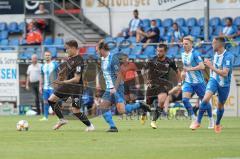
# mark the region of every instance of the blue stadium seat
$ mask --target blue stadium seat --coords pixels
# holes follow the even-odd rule
[[[131,54],[138,55],[136,54],[141,54],[142,52],[142,45],[137,45],[131,50]]]
[[[168,58],[175,58],[178,53],[178,48],[179,50],[178,46],[170,46],[166,55]]]
[[[160,33],[160,38],[161,38],[165,36],[165,28],[163,27],[159,27]]]
[[[229,51],[234,54],[235,58],[236,57],[240,56],[240,45],[237,46],[228,48],[230,49],[229,50]]]
[[[203,17],[199,19],[198,22],[198,26],[203,27],[205,23],[205,18]]]
[[[18,38],[12,38],[14,39],[10,39],[9,44],[9,46],[18,46],[19,45],[19,41]]]
[[[53,43],[53,38],[49,36],[45,38],[43,44],[46,45],[52,45]]]
[[[145,27],[143,28],[144,32],[146,32],[150,31],[151,27]]]
[[[222,31],[222,26],[217,26],[213,31],[213,35],[216,36],[218,36]]]
[[[212,26],[215,27],[221,25],[221,19],[218,17],[214,17],[212,18],[211,18],[209,23],[211,27]]]
[[[186,24],[188,27],[192,27],[197,25],[197,19],[193,17],[192,18],[188,18],[186,22]]]
[[[240,16],[239,16],[235,18],[233,24],[237,26],[239,26],[240,24]]]
[[[0,25],[0,31],[8,30],[7,29],[7,24],[5,22],[1,22]]]
[[[8,29],[9,33],[18,33],[19,32],[18,25],[16,22],[12,22],[8,25]]]
[[[132,43],[136,43],[136,37],[129,37],[128,40]]]
[[[115,42],[114,38],[113,38],[110,36],[104,38],[105,43],[111,42]]]
[[[177,26],[182,27],[186,25],[186,22],[184,18],[178,18],[174,21],[179,25]]]
[[[8,32],[6,31],[1,31],[0,34],[0,40],[7,39],[8,37]]]
[[[182,30],[185,36],[189,34],[189,28],[187,27],[181,27]]]
[[[3,50],[7,50],[9,41],[7,40],[9,39],[4,39],[0,41],[0,49]]]
[[[213,29],[210,25],[209,27],[209,39],[211,37],[213,32]],[[204,38],[204,28],[201,28],[200,37],[203,38]]]
[[[124,37],[116,37],[114,40],[119,44],[123,42],[125,39]]]
[[[20,24],[19,22],[18,28],[20,32],[24,32],[26,25],[26,23],[25,22],[21,22]]]
[[[61,38],[55,38],[54,41],[53,46],[54,44],[57,48],[61,49],[64,49],[64,40]]]
[[[130,59],[131,59],[135,60],[137,57],[135,54],[131,54],[127,57]]]
[[[147,46],[144,51],[143,54],[147,56],[148,57],[155,54],[156,50],[155,52],[155,47],[153,46]]]
[[[121,53],[128,55],[131,53],[132,49],[129,47],[125,47],[127,48],[123,48],[120,50],[120,54]]]
[[[160,19],[156,19],[155,18],[157,27],[161,27],[162,25],[162,20]]]
[[[91,46],[87,48],[86,53],[87,54],[96,54],[96,48],[92,46]]]
[[[143,28],[150,27],[151,26],[150,22],[151,24],[150,19],[143,19]]]
[[[164,19],[163,23],[163,27],[171,27],[173,23],[173,19],[169,18],[165,19]]]

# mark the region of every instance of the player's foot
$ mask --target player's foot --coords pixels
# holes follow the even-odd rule
[[[220,125],[215,125],[214,127],[215,133],[219,134],[219,132],[220,134],[222,130],[222,126]]]
[[[147,116],[145,115],[141,115],[140,119],[140,123],[143,125],[144,125],[147,119]]]
[[[115,127],[110,127],[110,129],[106,131],[109,132],[118,132],[118,129]]]
[[[86,132],[90,132],[95,130],[95,126],[94,128],[93,124],[92,124],[85,129]]]
[[[209,120],[209,122],[208,129],[214,129],[214,127],[215,123],[213,118]]]
[[[40,119],[38,120],[40,121],[48,121],[48,118],[44,117]]]
[[[151,121],[151,126],[153,129],[157,129],[157,126],[156,121]]]
[[[195,130],[200,127],[200,124],[196,121],[195,121],[191,123],[190,128],[193,130]]]
[[[150,106],[144,103],[145,102],[140,102],[140,108],[142,108],[144,112],[151,112]]]
[[[191,130],[196,121],[195,119],[192,119],[192,121],[189,127]]]
[[[196,117],[197,115],[197,113],[199,109],[199,107],[195,106],[193,107],[193,111],[195,115]]]
[[[62,126],[68,123],[69,122],[65,119],[60,119],[57,123],[53,128],[53,130],[57,130],[58,129]]]

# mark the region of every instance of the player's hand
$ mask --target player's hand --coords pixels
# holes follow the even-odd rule
[[[116,93],[116,89],[115,88],[111,88],[110,90],[110,94],[115,94]]]
[[[192,71],[192,68],[187,67],[183,67],[184,72],[187,72]]]
[[[205,59],[204,62],[205,65],[211,69],[213,68],[213,66],[210,60],[209,59]]]

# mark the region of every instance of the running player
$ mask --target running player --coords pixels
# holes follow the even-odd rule
[[[207,85],[206,92],[205,94],[202,102],[199,109],[198,119],[197,120],[193,126],[192,129],[196,129],[201,126],[200,125],[203,115],[206,110],[208,111],[209,106],[211,107],[209,103],[210,99],[217,91],[218,95],[217,116],[217,117],[214,129],[216,133],[220,133],[222,129],[221,125],[220,127],[220,122],[222,118],[224,111],[224,105],[227,99],[229,94],[230,88],[232,69],[233,56],[230,52],[226,51],[225,46],[225,41],[224,37],[215,37],[212,43],[213,50],[216,52],[214,56],[213,63],[213,65],[209,59],[205,59],[204,63],[211,71],[210,79]]]
[[[166,44],[159,44],[156,50],[157,52],[157,56],[152,60],[148,62],[146,67],[148,86],[146,94],[147,98],[147,103],[148,105],[152,105],[152,115],[153,117],[151,123],[151,127],[156,130],[157,126],[156,122],[159,116],[161,111],[163,111],[164,107],[165,100],[167,99],[169,90],[171,89],[173,85],[172,84],[169,80],[169,75],[171,67],[176,73],[177,77],[177,79],[180,79],[180,73],[174,61],[165,56],[168,48]],[[141,118],[142,122],[142,124],[146,117],[144,113]],[[158,105],[153,104],[153,103],[155,99],[158,99]]]
[[[55,130],[59,129],[60,127],[64,125],[68,122],[64,117],[59,106],[58,102],[60,99],[67,100],[70,96],[72,99],[72,108],[73,114],[87,126],[86,131],[93,131],[94,127],[88,119],[85,114],[80,112],[81,103],[79,102],[82,94],[83,88],[82,89],[83,83],[82,79],[83,67],[84,65],[82,57],[78,54],[78,45],[77,41],[73,40],[69,40],[71,41],[66,42],[65,47],[68,54],[68,59],[64,64],[63,66],[60,65],[62,69],[59,71],[58,76],[58,81],[55,82],[56,85],[54,89],[54,93],[49,97],[48,101],[53,110],[56,114],[59,119],[58,123],[52,128]]]
[[[188,36],[183,38],[183,43],[184,51],[182,54],[183,70],[182,75],[184,79],[185,79],[182,87],[183,91],[183,97],[182,101],[184,105],[188,112],[188,113],[192,120],[190,127],[190,129],[195,122],[196,118],[194,114],[192,106],[189,100],[190,100],[192,94],[195,93],[197,94],[200,100],[203,99],[204,94],[206,89],[206,87],[202,71],[203,69],[204,71],[205,67],[201,57],[200,56],[199,52],[193,49],[193,38],[190,36]],[[214,123],[213,122],[212,113],[209,109],[208,114],[208,115],[210,119],[210,123]]]
[[[110,128],[107,132],[118,132],[118,130],[113,121],[112,116],[110,109],[111,105],[115,102],[118,112],[122,114],[125,113],[129,113],[136,109],[141,108],[145,110],[146,111],[151,111],[150,110],[146,104],[140,103],[137,102],[132,104],[126,104],[125,106],[124,92],[124,88],[122,75],[120,69],[120,64],[117,55],[111,54],[107,43],[104,42],[104,40],[101,40],[96,48],[101,58],[101,67],[105,81],[106,85],[106,89],[101,101],[100,105],[100,109],[102,109],[103,116],[106,122],[109,124]]]
[[[53,92],[53,88],[51,85],[51,84],[55,79],[56,81],[57,76],[57,72],[58,66],[57,62],[51,60],[51,52],[47,51],[44,54],[45,59],[45,63],[41,66],[41,75],[39,89],[40,93],[43,95],[44,105],[44,117],[39,120],[42,121],[46,121],[48,120],[49,108],[48,99],[51,95]]]

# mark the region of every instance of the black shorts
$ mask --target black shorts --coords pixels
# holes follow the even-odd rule
[[[151,105],[155,99],[157,99],[159,94],[164,93],[168,94],[168,90],[164,87],[160,87],[152,86],[154,87],[149,87],[147,88],[146,97],[147,100],[146,101],[148,105]]]
[[[177,94],[179,95],[172,95],[172,102],[181,101],[182,99],[182,93]]]

